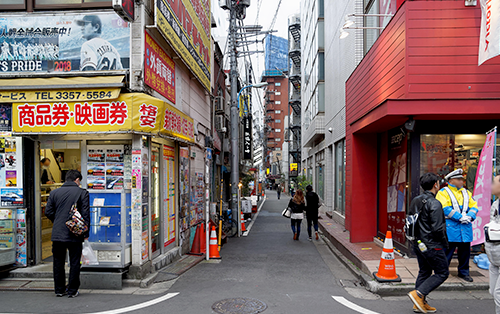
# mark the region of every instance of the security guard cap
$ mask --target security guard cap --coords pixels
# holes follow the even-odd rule
[[[458,169],[451,172],[447,175],[446,174],[445,179],[449,181],[451,179],[463,179],[463,169]]]

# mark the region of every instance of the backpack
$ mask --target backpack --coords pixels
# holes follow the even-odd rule
[[[417,224],[419,215],[419,211],[416,212],[416,213],[412,215],[408,215],[405,219],[404,232],[406,237],[409,241],[413,241],[416,240]],[[427,203],[427,199],[423,199],[422,201],[422,205],[423,207]]]

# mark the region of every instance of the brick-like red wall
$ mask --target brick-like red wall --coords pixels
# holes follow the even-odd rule
[[[346,228],[351,231],[351,242],[370,241],[376,234],[376,226],[377,200],[372,194],[381,180],[376,178],[377,168],[377,147],[371,141],[377,142],[376,137],[368,141],[356,121],[368,115],[388,99],[441,99],[448,102],[452,99],[500,98],[500,58],[491,59],[478,67],[478,52],[481,12],[479,5],[475,7],[465,7],[463,1],[398,1],[399,9],[379,38],[346,82]],[[401,102],[400,106],[414,106],[410,110],[419,115],[419,106],[412,102]],[[482,107],[478,106],[470,109],[472,113],[481,113]],[[427,106],[421,103],[422,113],[429,114]],[[353,128],[360,132],[353,135]],[[381,127],[377,132],[387,131]],[[381,220],[381,226],[386,224]],[[395,112],[387,114],[399,114]]]

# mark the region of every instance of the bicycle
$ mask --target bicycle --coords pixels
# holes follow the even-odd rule
[[[228,237],[234,237],[237,233],[237,225],[236,221],[232,219],[232,213],[231,209],[223,210],[223,214],[221,218],[222,220],[222,230],[226,235]]]

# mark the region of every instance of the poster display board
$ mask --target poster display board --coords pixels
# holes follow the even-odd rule
[[[180,208],[179,212],[179,216],[180,232],[183,232],[189,229],[190,225],[189,221],[190,217],[189,209],[190,201],[189,195],[190,189],[189,183],[190,179],[189,158],[189,148],[185,147],[180,147],[179,150],[179,204]]]
[[[406,198],[407,160],[407,138],[405,133],[399,128],[389,131],[388,160],[388,172],[387,195],[388,230],[393,232],[392,233],[394,241],[404,244],[406,240],[405,235],[403,230],[406,213]]]
[[[175,179],[176,175],[175,168],[175,148],[168,145],[163,145],[163,176],[164,180],[163,189],[163,198],[164,220],[164,248],[173,243],[174,243],[175,239],[176,217],[175,216]]]
[[[22,160],[23,156],[22,139],[21,137],[0,137],[0,207],[24,207],[23,194],[23,177]]]
[[[124,188],[125,162],[124,164],[125,156],[124,145],[89,145],[87,148],[87,157],[88,161],[87,174],[87,189],[92,190],[120,190]]]
[[[204,217],[203,212],[205,204],[204,191],[204,176],[202,172],[197,172],[192,175],[191,198],[190,223],[191,226],[193,226],[200,222],[202,222]]]

